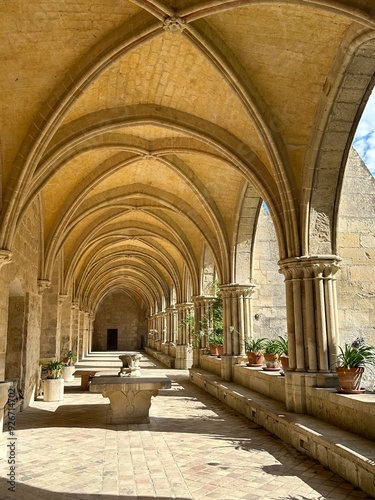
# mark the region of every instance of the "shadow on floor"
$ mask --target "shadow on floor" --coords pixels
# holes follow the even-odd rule
[[[70,493],[52,491],[48,489],[34,488],[36,487],[29,486],[20,482],[16,482],[13,491],[8,489],[11,485],[5,480],[0,478],[0,500],[16,500],[18,497],[26,500],[122,500],[150,500],[156,497],[128,495],[94,494]],[[187,497],[172,497],[176,500],[192,500]],[[171,497],[157,497],[160,500],[171,500]]]

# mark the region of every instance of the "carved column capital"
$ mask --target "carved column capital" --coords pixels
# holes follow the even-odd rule
[[[37,283],[38,285],[38,293],[41,294],[47,289],[51,287],[51,281],[50,281],[46,279],[38,279]]]
[[[248,298],[254,293],[256,285],[251,283],[246,285],[242,285],[234,283],[232,284],[227,284],[220,286],[220,291],[224,297],[241,297]]]
[[[326,277],[331,277],[337,272],[340,267],[340,261],[342,260],[339,256],[333,255],[317,255],[315,256],[303,256],[292,258],[290,258],[279,261],[279,272],[284,275],[286,280],[307,278]]]
[[[59,302],[59,306],[62,306],[68,296],[68,294],[59,294],[58,300]]]

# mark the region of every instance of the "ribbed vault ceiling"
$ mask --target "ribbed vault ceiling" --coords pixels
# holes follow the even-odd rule
[[[231,258],[245,193],[255,199],[264,199],[270,209],[278,233],[281,257],[287,256],[288,238],[300,238],[280,217],[282,211],[298,212],[302,193],[306,154],[318,126],[315,119],[327,96],[326,90],[347,41],[365,33],[374,21],[370,8],[356,11],[356,2],[285,1],[124,1],[27,2],[14,0],[11,8],[2,8],[1,52],[4,65],[0,83],[6,95],[1,113],[4,162],[3,186],[20,186],[14,220],[19,221],[32,201],[39,197],[43,213],[44,260],[40,276],[50,280],[56,257],[63,251],[65,294],[74,281],[76,298],[90,311],[109,293],[120,289],[151,307],[175,287],[178,301],[184,300],[185,275],[190,275],[193,293],[200,293],[200,273],[205,245],[212,253],[221,283],[230,283],[233,279]],[[12,234],[2,236],[9,247]]]

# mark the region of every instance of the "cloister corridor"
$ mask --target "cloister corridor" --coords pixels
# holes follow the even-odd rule
[[[364,500],[370,497],[307,456],[295,450],[198,388],[190,382],[188,370],[168,370],[151,357],[143,355],[141,365],[143,374],[163,372],[172,380],[172,388],[161,392],[152,401],[149,424],[109,426],[106,422],[108,400],[100,395],[81,390],[79,377],[65,387],[64,401],[55,403],[38,399],[17,416],[16,446],[17,456],[17,486],[15,494],[7,490],[5,463],[0,465],[0,500],[150,500],[154,498],[161,500],[189,500],[193,499],[252,500]],[[111,358],[117,360],[116,352]]]

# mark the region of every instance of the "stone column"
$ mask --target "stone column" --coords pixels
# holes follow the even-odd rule
[[[91,314],[89,316],[89,324],[88,347],[88,353],[92,352],[92,344],[93,338],[94,324],[95,316]]]
[[[82,346],[82,356],[83,358],[88,355],[89,349],[89,343],[90,323],[90,315],[88,312],[84,312],[83,315],[83,325]]]
[[[222,358],[222,379],[230,381],[233,377],[233,365],[240,363],[246,360],[245,353],[245,339],[252,336],[250,312],[251,312],[251,297],[254,291],[255,285],[251,284],[247,285],[230,284],[220,286],[220,290],[223,300],[223,321],[224,343],[224,355]]]
[[[176,309],[172,307],[166,309],[166,335],[165,342],[169,344],[174,343],[175,321]]]
[[[63,313],[63,305],[68,295],[64,294],[59,294],[58,297],[57,321],[57,330],[56,334],[59,339],[59,360],[63,357],[64,352],[69,351],[69,339],[66,339],[63,335],[62,323]]]
[[[78,334],[79,326],[79,311],[78,302],[72,302],[71,307],[71,316],[70,325],[71,329],[70,333],[71,345],[71,349],[74,354],[77,355],[77,361],[78,359],[78,353],[77,348],[78,344],[78,340],[79,332]]]
[[[287,409],[297,412],[302,412],[306,411],[305,390],[305,384],[314,385],[320,387],[334,385],[332,372],[336,372],[333,363],[336,358],[338,328],[335,277],[341,259],[333,255],[323,255],[319,256],[290,258],[279,262],[281,273],[285,276],[289,355],[289,366],[291,371],[286,373],[287,392]],[[316,375],[307,377],[308,373]]]
[[[192,336],[191,325],[186,320],[189,314],[193,313],[193,304],[187,302],[185,303],[176,304],[176,308],[178,313],[178,330],[176,350],[176,354],[175,367],[178,369],[187,369],[191,367],[193,363],[193,356],[191,343],[192,341]]]
[[[251,297],[254,291],[255,285],[253,284],[246,285],[228,284],[220,287],[223,299],[223,327],[225,339],[225,354],[234,356],[245,355],[245,347],[244,343],[245,339],[252,336],[251,305]]]

